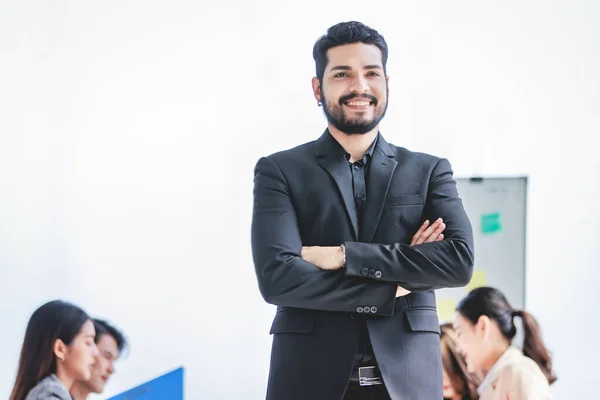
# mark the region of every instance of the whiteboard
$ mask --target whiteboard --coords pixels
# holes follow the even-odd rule
[[[527,177],[477,177],[475,178],[456,178],[458,191],[473,228],[475,260],[473,278],[468,286],[460,288],[445,288],[436,291],[438,314],[441,323],[453,321],[454,310],[459,301],[472,289],[479,286],[493,286],[502,291],[514,308],[521,309],[525,308],[526,250],[526,215],[527,193]]]

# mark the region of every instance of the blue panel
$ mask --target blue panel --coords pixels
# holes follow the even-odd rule
[[[184,368],[182,367],[175,370],[135,387],[107,400],[183,400],[183,384]]]

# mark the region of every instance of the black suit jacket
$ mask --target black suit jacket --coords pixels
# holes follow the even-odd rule
[[[388,391],[393,399],[414,399],[433,400],[442,398],[442,380],[439,330],[434,289],[466,285],[470,281],[474,259],[472,229],[458,194],[448,160],[390,145],[380,134],[369,168],[367,184],[367,202],[359,238],[351,174],[347,161],[332,136],[326,131],[318,140],[260,159],[255,167],[252,231],[252,251],[260,291],[267,302],[278,306],[271,330],[273,341],[267,398],[275,400],[322,400],[341,399],[351,374],[358,341],[361,320],[366,318],[370,339]],[[343,243],[346,247],[346,267],[335,271],[324,271],[301,258],[302,246],[338,246]],[[443,241],[413,246],[409,245],[411,238],[425,219],[432,221],[441,216],[446,224]],[[413,291],[409,295],[395,299],[397,285]]]

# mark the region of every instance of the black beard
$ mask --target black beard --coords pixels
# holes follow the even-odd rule
[[[377,108],[378,100],[373,96],[352,94],[341,97],[333,110],[329,110],[328,104],[323,96],[322,100],[324,113],[329,123],[333,125],[338,130],[348,135],[361,135],[371,131],[377,126],[385,115],[387,108],[387,89],[386,91],[386,100],[385,107],[381,115],[377,115]],[[347,120],[343,110],[344,103],[357,98],[366,99],[372,102],[375,109],[374,117],[370,122],[359,120]]]

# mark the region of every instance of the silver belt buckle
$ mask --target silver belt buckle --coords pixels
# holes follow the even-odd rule
[[[360,386],[367,386],[378,385],[383,384],[383,380],[379,372],[379,369],[374,366],[368,366],[364,367],[359,367],[358,371],[359,383]]]

